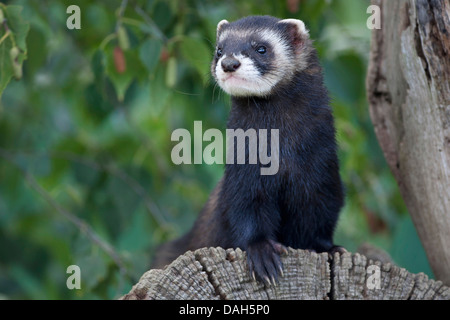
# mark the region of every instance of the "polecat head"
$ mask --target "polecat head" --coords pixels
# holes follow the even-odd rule
[[[214,77],[221,88],[230,95],[238,97],[247,97],[251,96],[266,97],[271,95],[277,86],[289,82],[297,71],[301,71],[307,67],[307,59],[311,49],[308,31],[301,20],[291,19],[282,20],[268,16],[250,16],[231,23],[226,20],[219,21],[217,28],[217,41],[215,56],[213,60],[211,70]]]

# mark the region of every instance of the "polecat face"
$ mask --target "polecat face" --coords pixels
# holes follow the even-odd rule
[[[290,80],[295,72],[303,70],[307,63],[309,36],[302,21],[294,19],[281,20],[268,16],[252,16],[230,23],[225,20],[220,21],[217,27],[217,42],[215,56],[213,60],[211,70],[214,77],[221,88],[230,95],[238,97],[267,97],[271,95],[279,84]]]

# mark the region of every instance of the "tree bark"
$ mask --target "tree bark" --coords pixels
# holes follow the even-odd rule
[[[288,249],[288,255],[282,258],[284,269],[284,276],[279,278],[277,285],[268,287],[252,280],[248,271],[245,252],[239,249],[203,248],[194,252],[188,251],[164,269],[154,269],[146,272],[128,294],[121,298],[125,300],[158,299],[205,299],[218,300],[241,299],[309,299],[321,300],[376,299],[441,299],[450,300],[450,288],[443,285],[441,281],[429,280],[425,274],[413,274],[390,263],[375,262],[359,254],[346,253],[339,256],[337,252],[331,260],[327,253],[318,254],[303,250]]]
[[[373,30],[370,61],[367,79],[367,90],[370,107],[370,112],[378,139],[388,163],[397,181],[404,200],[422,242],[435,277],[450,286],[450,57],[450,2],[446,0],[401,0],[391,1],[373,0],[372,3],[381,7],[381,30]]]

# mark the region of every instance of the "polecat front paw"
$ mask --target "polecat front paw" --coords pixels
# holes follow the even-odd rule
[[[254,280],[258,280],[264,283],[268,286],[272,284],[275,285],[279,274],[283,277],[283,266],[281,260],[280,255],[287,255],[288,252],[285,246],[275,241],[264,239],[265,240],[258,241],[251,244],[247,247],[247,260],[250,272]]]
[[[327,250],[329,258],[331,259],[333,258],[335,253],[339,253],[341,255],[348,252],[345,248],[341,246],[334,245],[328,250]]]

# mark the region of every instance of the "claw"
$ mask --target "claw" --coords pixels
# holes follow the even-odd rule
[[[288,255],[288,249],[283,245],[282,244],[272,240],[270,240],[270,242],[273,247],[278,253],[278,254],[286,256]]]
[[[341,246],[336,246],[335,244],[328,252],[329,258],[332,259],[335,253],[339,253],[341,255],[348,252],[345,248]]]
[[[276,281],[274,276],[271,277],[271,278],[273,286],[276,287],[277,285]]]
[[[281,276],[282,277],[284,277],[284,274],[283,269],[280,265],[278,268],[278,269]]]
[[[284,245],[272,240],[263,240],[250,244],[247,249],[247,260],[251,278],[255,281],[263,282],[266,287],[277,286],[278,275],[284,276],[282,262],[280,256],[281,253],[287,254],[287,249]]]

